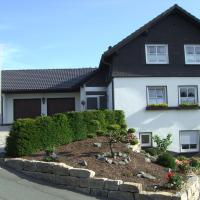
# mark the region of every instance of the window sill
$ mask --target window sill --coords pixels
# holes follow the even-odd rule
[[[154,106],[156,107],[147,106],[146,109],[147,111],[154,110],[196,110],[200,109],[200,106],[184,106],[170,107],[158,107]]]

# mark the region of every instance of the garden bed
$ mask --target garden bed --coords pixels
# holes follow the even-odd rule
[[[98,160],[96,156],[109,151],[109,147],[107,142],[108,142],[106,137],[95,137],[97,138],[92,138],[81,141],[79,141],[66,145],[58,147],[55,151],[58,157],[58,162],[62,162],[74,167],[79,167],[90,169],[96,172],[96,177],[104,177],[112,179],[121,180],[129,182],[141,183],[143,185],[143,189],[149,191],[154,191],[155,189],[162,190],[164,185],[167,181],[166,176],[168,170],[161,166],[154,163],[145,161],[145,155],[139,153],[133,152],[125,146],[125,144],[120,143],[114,144],[114,148],[115,152],[122,152],[123,154],[127,154],[130,158],[130,162],[125,165],[121,164],[110,164],[104,161]],[[35,160],[43,160],[45,155],[44,150],[33,155],[24,157],[25,158],[30,160],[34,159]],[[149,174],[155,177],[155,179],[150,179],[139,177],[138,175],[141,171]],[[80,165],[80,161],[86,161],[87,166]],[[119,162],[121,158],[117,157],[116,159],[109,158],[114,161]],[[101,147],[94,146],[94,143],[102,143]]]

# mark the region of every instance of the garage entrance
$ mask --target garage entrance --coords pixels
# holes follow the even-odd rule
[[[75,111],[75,98],[48,98],[47,101],[47,115],[52,115],[58,113],[68,112],[71,111]]]
[[[14,110],[14,120],[21,118],[34,118],[41,115],[41,99],[14,99],[14,106],[13,104]]]

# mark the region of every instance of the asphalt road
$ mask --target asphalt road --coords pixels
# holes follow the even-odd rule
[[[0,168],[0,200],[93,200],[97,199],[97,198],[84,195],[70,191],[60,188],[56,188],[50,185],[46,185],[41,182],[36,181],[32,179],[27,178],[27,177],[20,174],[18,174],[12,173],[4,169]]]

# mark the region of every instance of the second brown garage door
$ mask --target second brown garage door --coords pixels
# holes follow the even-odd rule
[[[14,105],[13,103],[14,111],[14,120],[21,118],[34,118],[41,115],[41,99],[14,99]]]
[[[71,111],[75,111],[75,98],[48,98],[47,101],[47,113],[48,115],[52,115],[57,113],[61,113]]]

